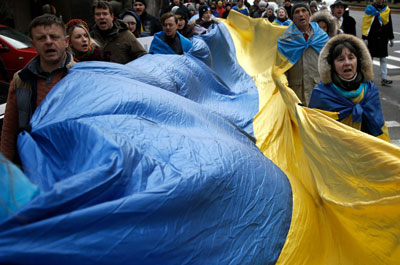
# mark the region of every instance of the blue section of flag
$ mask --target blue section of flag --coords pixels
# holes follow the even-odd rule
[[[380,10],[377,10],[375,6],[371,5],[369,5],[366,7],[365,14],[372,16],[378,16],[379,21],[382,22],[382,19],[380,15],[382,13],[385,11],[386,11],[387,6],[386,6]]]
[[[302,32],[298,29],[295,23],[291,23],[287,29],[278,40],[278,48],[279,52],[285,56],[289,61],[293,65],[299,60],[303,53],[308,47],[312,47],[319,54],[323,47],[329,39],[328,35],[320,28],[316,22],[310,22],[313,32],[313,36],[306,41],[304,37]]]
[[[358,104],[354,103],[351,99],[346,97],[345,94],[339,93],[338,90],[333,83],[323,84],[322,82],[315,87],[312,94],[309,105],[310,108],[316,108],[333,112],[339,112],[339,121],[351,115],[353,122],[364,122],[369,133],[375,136],[383,134],[382,127],[385,123],[383,117],[378,90],[375,84],[371,81],[368,82],[363,83],[364,93],[363,99]]]
[[[146,55],[127,65],[99,62],[78,63],[63,80],[55,86],[36,111],[31,122],[33,132],[19,134],[19,149],[26,174],[40,187],[41,193],[14,217],[0,224],[0,263],[49,264],[275,264],[285,241],[290,225],[292,210],[292,195],[289,181],[283,172],[261,153],[254,143],[252,120],[258,109],[257,89],[251,79],[235,61],[233,43],[226,28],[221,24],[209,34],[194,40],[192,52],[185,55]]]

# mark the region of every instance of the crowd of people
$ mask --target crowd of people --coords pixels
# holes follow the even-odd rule
[[[191,49],[193,36],[207,33],[219,23],[218,18],[226,18],[232,9],[244,15],[264,19],[277,26],[288,27],[278,41],[278,49],[293,65],[286,73],[289,86],[305,106],[341,113],[337,119],[351,126],[376,136],[383,134],[387,135],[379,100],[378,90],[372,81],[372,67],[371,56],[380,58],[382,85],[389,85],[393,81],[388,80],[385,59],[388,55],[388,44],[393,45],[393,31],[389,7],[379,0],[368,6],[365,12],[362,28],[362,40],[356,37],[356,22],[349,14],[347,5],[340,0],[330,5],[330,10],[316,2],[292,2],[285,0],[280,8],[261,0],[257,0],[250,6],[246,0],[209,2],[201,0],[195,3],[172,0],[169,6],[160,12],[161,20],[147,13],[145,0],[134,0],[130,9],[115,13],[109,2],[100,0],[94,3],[92,10],[95,24],[91,27],[82,19],[73,19],[65,24],[60,18],[50,14],[44,14],[33,19],[29,28],[33,46],[38,51],[38,56],[16,74],[10,84],[1,140],[1,152],[7,159],[18,163],[18,154],[16,144],[18,133],[24,130],[29,131],[29,121],[36,108],[55,84],[61,79],[76,62],[85,61],[107,61],[124,64],[136,59],[148,53],[137,39],[141,37],[154,36],[150,46],[149,53],[160,54],[184,54]],[[354,112],[360,106],[364,107],[364,111]]]

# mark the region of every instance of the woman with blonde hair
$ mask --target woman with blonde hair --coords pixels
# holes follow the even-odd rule
[[[281,7],[277,9],[277,16],[275,20],[273,22],[274,25],[287,26],[289,26],[292,21],[289,18],[286,9],[283,7]]]
[[[95,40],[91,38],[89,32],[89,28],[86,22],[82,20],[78,19],[71,19],[67,24],[67,36],[69,39],[69,48],[74,57],[75,61],[79,62],[80,61],[103,61],[102,52],[100,47]]]

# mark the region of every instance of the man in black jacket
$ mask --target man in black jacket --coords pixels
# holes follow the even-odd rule
[[[159,20],[155,17],[151,15],[146,12],[146,1],[144,0],[135,0],[133,4],[133,8],[134,10],[140,17],[142,25],[142,30],[141,37],[153,36],[156,33],[162,30],[161,24]]]
[[[291,20],[293,19],[292,14],[292,5],[290,0],[284,0],[284,5],[283,5],[286,10],[288,15]]]
[[[386,58],[388,55],[388,45],[393,48],[393,41],[394,37],[392,21],[391,16],[391,11],[389,6],[385,5],[383,0],[375,0],[372,4],[367,6],[364,14],[362,28],[362,38],[366,43],[370,52],[371,57],[379,58],[381,71],[381,84],[385,86],[392,84],[392,80],[387,79],[387,67]]]
[[[356,36],[356,22],[354,18],[352,17],[347,13],[347,15],[345,11],[348,6],[349,5],[345,4],[342,0],[336,0],[330,7],[333,15],[336,19],[337,21],[337,25],[338,29],[340,28],[344,33],[349,34]]]

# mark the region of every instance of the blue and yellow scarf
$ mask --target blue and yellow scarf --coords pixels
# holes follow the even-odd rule
[[[365,13],[363,17],[362,28],[362,35],[364,36],[368,36],[371,26],[375,17],[378,17],[379,21],[384,25],[385,25],[389,22],[390,14],[390,8],[387,6],[378,11],[374,5],[368,5],[366,8]]]
[[[281,36],[278,41],[278,48],[279,52],[287,58],[292,65],[293,65],[299,60],[303,53],[306,48],[311,47],[316,50],[319,54],[321,50],[325,44],[329,39],[328,35],[320,28],[316,22],[311,22],[310,24],[313,30],[314,35],[306,41],[304,37],[302,32],[298,29],[295,23],[292,23],[288,28]]]

